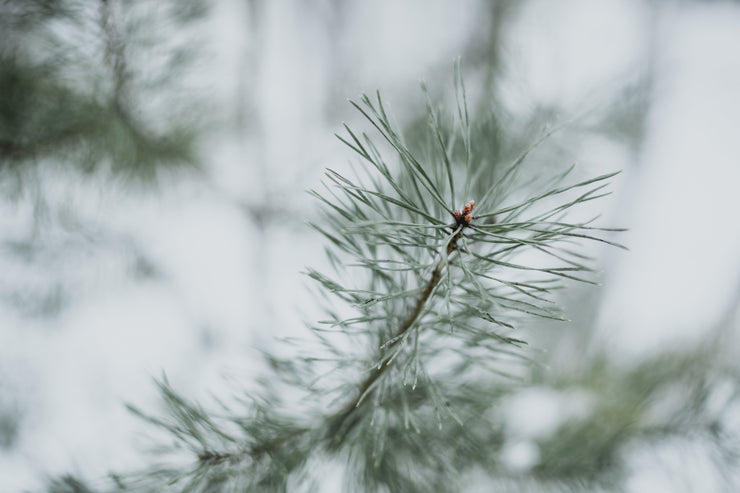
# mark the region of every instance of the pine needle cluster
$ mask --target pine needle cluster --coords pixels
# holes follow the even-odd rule
[[[538,358],[517,333],[516,325],[531,317],[564,320],[552,294],[567,281],[592,282],[587,257],[581,252],[584,240],[614,244],[604,236],[618,230],[593,226],[592,221],[570,221],[573,210],[603,196],[612,173],[584,180],[570,180],[573,168],[542,181],[521,185],[520,172],[528,155],[548,134],[511,163],[492,170],[478,149],[485,149],[485,125],[472,125],[464,84],[458,67],[455,78],[456,117],[440,125],[440,113],[428,97],[427,153],[414,151],[394,124],[379,93],[352,103],[368,123],[375,135],[346,128],[339,139],[361,159],[353,176],[327,169],[323,188],[309,192],[323,204],[323,219],[311,225],[325,237],[331,272],[307,271],[326,300],[326,318],[311,326],[317,350],[289,358],[266,357],[276,373],[265,382],[263,393],[248,395],[239,411],[230,406],[213,413],[182,397],[164,379],[158,383],[168,411],[162,418],[132,408],[133,412],[170,433],[175,445],[158,451],[157,460],[164,463],[135,475],[113,478],[117,489],[129,491],[292,491],[297,483],[310,490],[315,463],[342,463],[346,491],[455,491],[462,476],[479,466],[495,475],[503,431],[490,412]],[[288,403],[290,393],[300,396],[298,405]]]

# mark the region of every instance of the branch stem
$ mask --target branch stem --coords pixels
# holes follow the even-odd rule
[[[425,287],[415,305],[413,310],[402,323],[394,335],[389,339],[393,342],[386,345],[379,367],[369,376],[361,384],[356,398],[352,399],[337,415],[341,424],[345,422],[360,406],[364,400],[373,390],[377,383],[397,359],[397,347],[404,342],[424,308],[442,277],[442,273],[447,263],[447,259],[451,253],[457,250],[457,242],[461,238],[464,227],[459,227],[450,239],[446,246],[446,256],[437,263]]]
[[[338,432],[343,436],[356,422],[348,423],[348,419],[352,417],[367,396],[374,392],[376,386],[380,380],[392,366],[400,349],[398,346],[404,342],[442,278],[442,274],[450,255],[458,249],[457,244],[462,235],[465,226],[461,225],[454,230],[445,247],[445,258],[440,259],[432,273],[414,307],[395,333],[389,340],[393,341],[384,346],[380,365],[359,385],[357,396],[352,398],[339,412],[329,417],[325,423],[327,434],[331,441],[335,441]],[[201,463],[209,463],[236,462],[244,458],[249,457],[256,459],[266,454],[271,456],[276,450],[302,435],[315,431],[311,428],[299,428],[287,432],[263,443],[237,453],[223,454],[204,453],[199,456]]]

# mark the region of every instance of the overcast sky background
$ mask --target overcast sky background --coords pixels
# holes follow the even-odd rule
[[[301,272],[306,265],[320,265],[321,241],[302,223],[315,215],[316,205],[301,191],[318,185],[323,167],[342,166],[351,156],[332,135],[342,121],[356,118],[345,99],[379,87],[396,109],[403,112],[405,95],[423,78],[451,90],[452,58],[462,54],[472,33],[480,29],[482,1],[346,2],[337,14],[330,2],[268,1],[252,12],[241,1],[217,1],[203,32],[209,56],[199,73],[213,97],[213,105],[232,117],[234,106],[245,105],[243,135],[212,135],[202,152],[208,178],[184,178],[156,193],[120,186],[101,189],[61,175],[40,184],[51,203],[75,208],[90,223],[105,223],[113,233],[136,240],[159,275],[138,281],[122,253],[89,249],[60,263],[56,272],[28,272],[0,257],[5,286],[57,277],[74,293],[71,303],[55,317],[34,317],[0,305],[0,373],[6,378],[0,391],[12,397],[23,414],[18,445],[0,453],[0,492],[39,487],[44,475],[78,471],[89,478],[139,465],[142,426],[122,405],[131,401],[144,409],[157,410],[157,395],[150,379],[165,371],[176,388],[193,397],[229,391],[228,375],[244,385],[258,368],[256,347],[272,347],[275,335],[301,335],[303,315],[313,314]],[[740,4],[729,2],[562,1],[531,0],[518,10],[505,35],[507,103],[518,112],[552,101],[571,109],[565,120],[605,103],[636,75],[650,73],[650,105],[642,147],[636,153],[603,139],[591,138],[579,146],[579,160],[596,170],[625,169],[615,182],[615,195],[598,207],[609,224],[630,228],[620,239],[631,251],[601,250],[605,269],[597,328],[598,340],[613,347],[615,358],[628,362],[670,345],[693,343],[730,302],[740,279],[740,49]],[[0,237],[9,238],[34,222],[33,203],[3,203]],[[251,205],[276,202],[268,227],[260,229],[245,212]],[[637,472],[630,484],[634,491],[661,491],[663,477]],[[431,78],[441,71],[450,75],[440,81]]]

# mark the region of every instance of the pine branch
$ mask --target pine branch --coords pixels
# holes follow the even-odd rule
[[[479,452],[482,447],[497,447],[495,438],[488,446],[475,439],[495,432],[481,417],[493,397],[507,392],[524,367],[539,363],[525,352],[526,342],[509,334],[524,315],[563,320],[550,296],[563,279],[587,281],[588,259],[573,246],[589,239],[617,245],[601,235],[615,230],[598,228],[587,222],[567,222],[572,209],[604,195],[603,188],[613,173],[567,185],[560,184],[572,170],[561,175],[544,190],[530,186],[529,198],[506,201],[530,148],[504,170],[495,183],[479,183],[480,168],[485,162],[476,145],[487,137],[473,126],[460,73],[456,75],[457,122],[450,126],[428,96],[430,153],[421,158],[392,124],[380,95],[350,103],[363,115],[382,139],[381,145],[345,125],[346,135],[338,138],[363,160],[367,176],[352,177],[327,169],[325,191],[310,191],[325,206],[323,221],[312,226],[327,239],[335,277],[310,269],[307,275],[354,313],[346,317],[327,307],[329,317],[312,330],[327,356],[312,354],[287,360],[268,356],[269,361],[291,387],[307,396],[303,419],[283,408],[274,380],[264,387],[264,396],[250,400],[249,411],[217,418],[179,396],[165,380],[159,383],[170,418],[154,418],[134,408],[135,413],[172,434],[195,459],[195,466],[155,468],[130,481],[135,485],[178,484],[199,492],[224,484],[246,491],[285,490],[288,480],[319,450],[352,458],[358,481],[366,487],[386,487],[394,491],[428,491],[445,473],[447,480],[457,474],[449,464],[465,459],[470,465],[496,455]],[[520,252],[539,252],[548,263],[520,260]],[[343,337],[370,354],[354,354],[342,343]],[[457,196],[470,201],[460,210],[455,210]],[[388,150],[395,155],[397,167],[386,160]],[[420,472],[408,477],[407,468]],[[480,201],[469,200],[479,192]],[[449,456],[455,446],[457,457]]]

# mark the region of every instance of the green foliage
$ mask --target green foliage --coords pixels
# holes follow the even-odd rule
[[[184,29],[202,14],[202,2],[164,2],[155,7],[148,2],[77,2],[73,1],[45,2],[36,0],[4,2],[0,7],[0,27],[3,31],[3,46],[0,53],[0,170],[21,171],[33,163],[51,161],[89,172],[105,170],[118,175],[147,179],[155,177],[161,168],[194,164],[193,144],[199,128],[193,115],[197,106],[185,98],[184,85],[172,82],[175,77],[181,77],[192,46],[173,46],[176,29]]]
[[[94,490],[89,487],[80,479],[70,475],[65,475],[51,481],[48,488],[49,493],[93,493]]]
[[[606,353],[584,358],[581,364],[571,371],[543,373],[535,378],[535,382],[565,391],[576,389],[593,397],[593,408],[586,416],[566,422],[551,436],[540,443],[541,457],[532,472],[545,480],[581,478],[602,486],[618,488],[624,461],[621,455],[628,445],[638,443],[657,446],[671,439],[709,443],[714,452],[716,467],[730,476],[738,470],[736,464],[738,436],[726,428],[725,415],[732,412],[740,402],[737,391],[727,394],[721,387],[740,388],[740,376],[718,332],[714,331],[713,335],[698,346],[687,350],[666,351],[646,359],[633,367],[621,368],[610,362]]]
[[[15,444],[18,438],[20,425],[22,419],[21,406],[13,399],[11,391],[0,381],[0,450],[8,450]]]

